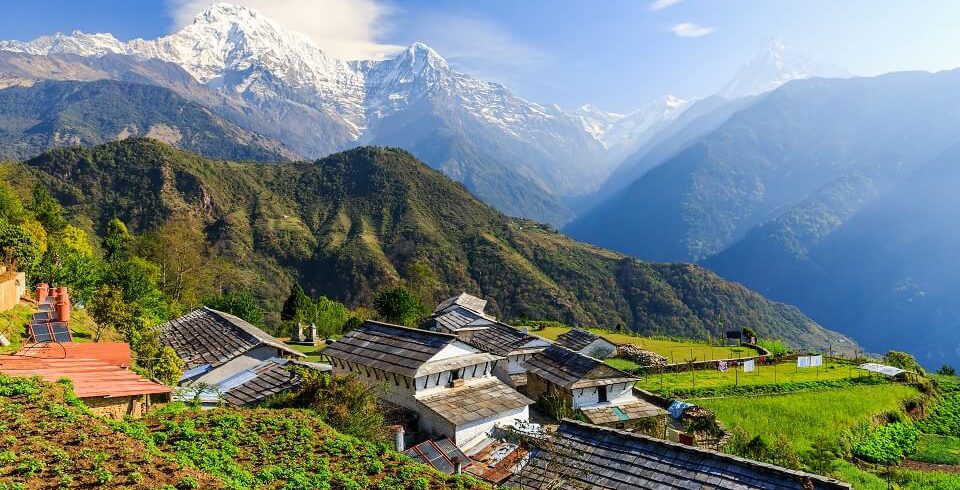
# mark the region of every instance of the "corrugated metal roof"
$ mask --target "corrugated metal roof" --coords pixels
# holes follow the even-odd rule
[[[38,376],[49,382],[55,382],[66,377],[72,381],[75,394],[80,398],[103,397],[115,397],[149,394],[171,393],[171,387],[150,381],[129,370],[99,359],[29,357],[13,355],[0,356],[0,372],[13,377],[31,377]]]
[[[564,419],[549,445],[534,450],[529,461],[518,474],[509,480],[507,484],[533,490],[542,490],[560,488],[587,488],[605,490],[622,490],[675,488],[765,490],[831,490],[852,488],[848,484],[813,474],[797,471],[704,449],[688,446],[637,434]]]

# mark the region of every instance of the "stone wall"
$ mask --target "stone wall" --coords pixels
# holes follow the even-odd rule
[[[18,291],[20,288],[18,282],[18,274],[14,272],[0,272],[0,311],[6,311],[12,308],[18,304],[20,295]]]
[[[130,415],[136,418],[140,417],[144,414],[145,406],[142,402],[140,396],[125,396],[123,397],[112,397],[108,398],[100,397],[96,397],[86,398],[82,400],[86,406],[99,415],[115,419],[121,419],[125,416]]]

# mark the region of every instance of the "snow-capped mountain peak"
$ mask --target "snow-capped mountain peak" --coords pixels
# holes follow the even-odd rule
[[[739,70],[734,77],[721,90],[718,95],[731,100],[742,97],[757,95],[771,91],[790,81],[815,77],[844,77],[849,76],[849,72],[834,65],[818,62],[793,52],[782,38],[776,37],[771,41],[766,49]]]
[[[620,153],[637,147],[652,136],[653,132],[674,119],[688,107],[691,102],[670,94],[655,100],[646,106],[627,114],[621,114],[604,111],[592,105],[581,106],[575,113],[586,131],[590,134],[606,148],[616,150]]]

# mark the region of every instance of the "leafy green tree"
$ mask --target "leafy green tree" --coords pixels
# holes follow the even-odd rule
[[[341,333],[345,325],[351,317],[351,311],[343,304],[321,295],[314,304],[314,309],[315,313],[312,322],[316,324],[321,335],[325,336],[336,333]]]
[[[374,306],[380,318],[387,322],[409,326],[414,326],[429,313],[428,309],[417,295],[404,286],[395,286],[382,289],[374,297]]]
[[[67,225],[58,232],[49,236],[48,241],[49,245],[43,259],[41,268],[42,276],[51,284],[64,285],[68,287],[73,298],[89,301],[101,280],[102,274],[102,267],[100,259],[95,255],[86,233],[80,228],[71,225]]]
[[[32,278],[37,273],[42,256],[42,245],[33,234],[24,225],[15,225],[4,219],[0,219],[0,262],[12,265]]]
[[[28,214],[25,209],[22,203],[16,196],[11,188],[4,183],[0,183],[0,219],[4,219],[14,224],[20,224],[28,218]]]
[[[126,256],[132,238],[126,226],[122,221],[115,217],[108,222],[102,241],[102,245],[106,253],[106,259],[112,260]]]
[[[956,369],[952,366],[948,364],[943,364],[936,373],[947,376],[956,376]]]
[[[218,296],[209,297],[204,303],[210,308],[234,315],[243,319],[252,324],[260,327],[264,327],[264,314],[260,303],[253,295],[245,291],[243,292],[226,292]]]
[[[172,347],[165,346],[160,349],[159,356],[154,365],[152,371],[155,378],[168,385],[175,385],[183,375],[184,362]]]
[[[63,208],[57,201],[52,198],[46,188],[39,184],[34,187],[32,194],[32,200],[30,208],[36,218],[44,227],[48,233],[55,233],[64,229],[68,224],[63,215]]]
[[[155,329],[148,324],[144,317],[144,313],[141,307],[135,303],[127,302],[123,296],[123,291],[118,288],[103,284],[95,293],[90,306],[90,312],[98,325],[97,338],[101,335],[100,329],[105,328],[110,329],[119,334],[123,340],[129,343],[133,352],[141,359],[148,360],[147,364],[140,367],[149,367],[149,362],[159,358],[160,350],[159,337]]]
[[[134,256],[123,260],[116,260],[110,263],[105,275],[105,283],[118,289],[126,302],[137,304],[154,321],[162,319],[167,317],[168,309],[167,300],[158,286],[159,266],[143,258]]]
[[[406,283],[410,289],[416,294],[424,304],[432,305],[436,303],[437,299],[436,297],[442,285],[440,278],[430,265],[426,260],[417,260],[408,267],[406,273]]]
[[[288,322],[303,322],[309,314],[308,312],[313,306],[313,302],[300,285],[299,283],[294,283],[290,293],[283,305],[281,313],[281,320]]]

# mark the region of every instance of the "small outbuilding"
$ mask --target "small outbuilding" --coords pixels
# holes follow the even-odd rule
[[[588,356],[600,359],[611,357],[617,354],[617,345],[597,334],[583,329],[574,328],[559,336],[556,340],[556,344]]]

